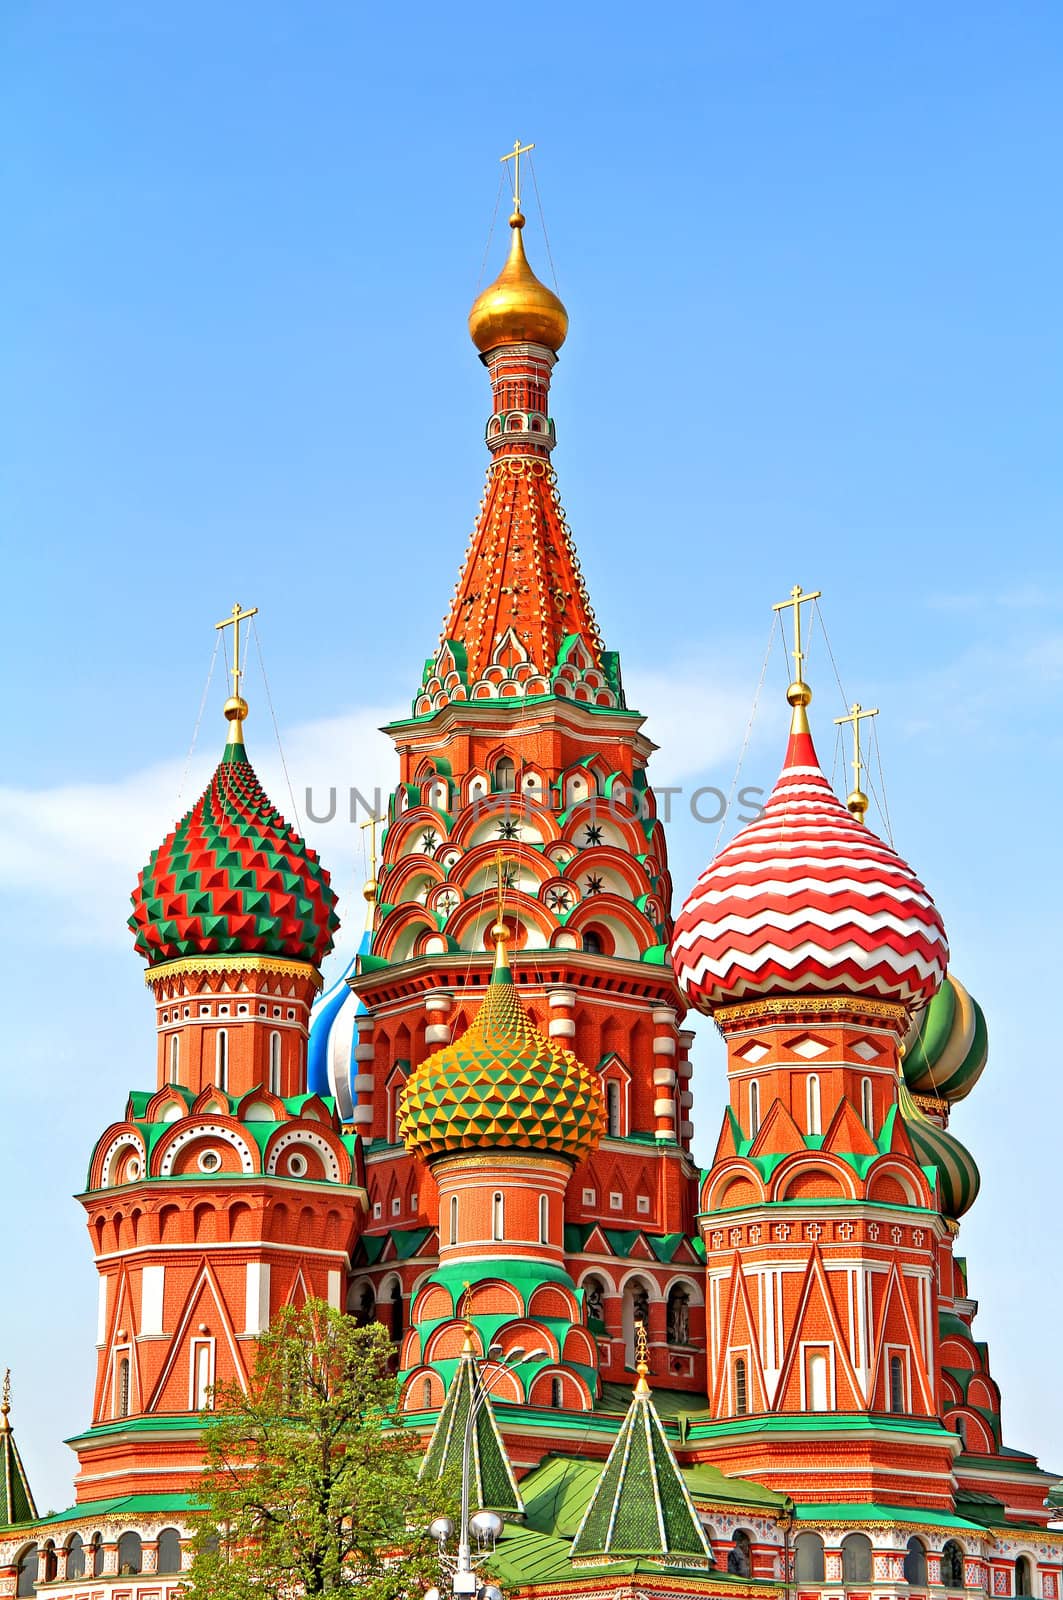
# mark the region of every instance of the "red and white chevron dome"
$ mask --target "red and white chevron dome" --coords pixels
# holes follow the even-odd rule
[[[942,919],[925,887],[895,851],[845,810],[821,771],[809,732],[791,733],[784,768],[761,817],[737,834],[700,877],[675,922],[671,956],[677,977],[691,1004],[704,1011],[766,995],[854,994],[902,1004],[914,1010],[927,1004],[942,983],[949,951]]]

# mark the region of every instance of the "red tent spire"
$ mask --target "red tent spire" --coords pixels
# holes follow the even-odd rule
[[[517,209],[509,220],[513,233],[509,258],[499,277],[477,298],[469,317],[470,333],[490,374],[493,404],[485,435],[492,459],[477,521],[442,634],[439,654],[429,662],[414,714],[422,715],[450,701],[558,694],[598,705],[622,705],[615,660],[605,652],[565,517],[550,458],[557,437],[548,407],[551,373],[569,324],[563,303],[532,273],[523,248],[524,217]]]

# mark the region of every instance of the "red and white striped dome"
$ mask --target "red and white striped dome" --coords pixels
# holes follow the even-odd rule
[[[808,731],[792,731],[782,772],[761,817],[737,834],[700,877],[676,920],[672,948],[674,970],[690,1002],[703,1011],[767,995],[855,994],[919,1008],[927,1004],[942,983],[949,951],[941,916],[924,886],[897,853],[848,812],[826,781]]]

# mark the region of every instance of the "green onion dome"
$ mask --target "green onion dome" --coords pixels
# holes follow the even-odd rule
[[[486,995],[470,1026],[458,1040],[432,1054],[414,1069],[405,1087],[400,1109],[400,1133],[408,1149],[428,1158],[468,1150],[502,1149],[531,1150],[562,1155],[578,1164],[596,1149],[604,1132],[604,1110],[598,1080],[573,1053],[541,1034],[528,1016],[514,986],[505,955],[505,938],[498,938],[494,971]]]
[[[316,853],[285,820],[266,795],[246,755],[238,719],[223,756],[204,793],[151,856],[132,895],[133,911],[128,923],[135,936],[135,946],[151,965],[184,958],[248,954],[286,958],[318,966],[332,947],[334,930],[339,926],[330,880]]]
[[[898,1094],[899,1108],[920,1164],[936,1168],[938,1174],[940,1206],[943,1215],[954,1220],[965,1214],[974,1202],[980,1189],[980,1175],[973,1157],[960,1141],[925,1115],[918,1107],[905,1083],[901,1079]]]
[[[983,1010],[951,972],[929,1003],[915,1018],[905,1043],[903,1066],[905,1082],[914,1093],[936,1097],[951,1104],[967,1097],[987,1065],[988,1035]]]

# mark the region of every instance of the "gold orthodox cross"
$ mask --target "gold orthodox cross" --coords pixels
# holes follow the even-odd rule
[[[359,826],[363,831],[367,828],[371,829],[370,838],[370,879],[375,880],[377,876],[377,838],[376,829],[384,821],[384,817],[371,814],[369,818]]]
[[[256,615],[258,610],[257,606],[245,611],[241,609],[240,602],[235,602],[231,615],[216,624],[216,630],[222,630],[230,626],[234,626],[234,654],[232,670],[233,684],[233,697],[238,699],[240,693],[239,684],[244,670],[240,665],[240,623]]]
[[[520,212],[520,187],[519,176],[521,155],[528,153],[535,148],[534,144],[521,145],[519,138],[514,141],[513,150],[501,157],[499,161],[503,163],[514,160],[513,179],[513,196],[514,212]]]
[[[861,753],[861,735],[860,726],[862,721],[880,714],[877,708],[865,709],[858,702],[854,702],[848,715],[834,719],[836,725],[853,724],[854,755],[851,763],[855,773],[854,792],[861,793],[861,780],[864,764]]]
[[[799,585],[795,585],[791,591],[790,598],[773,605],[773,611],[779,613],[792,606],[794,614],[794,649],[792,653],[795,661],[795,681],[801,683],[803,679],[802,665],[804,658],[804,652],[802,648],[801,605],[817,600],[821,595],[822,591],[804,592]]]
[[[635,1349],[636,1361],[638,1365],[648,1367],[649,1344],[647,1330],[644,1322],[640,1321],[635,1324]]]

